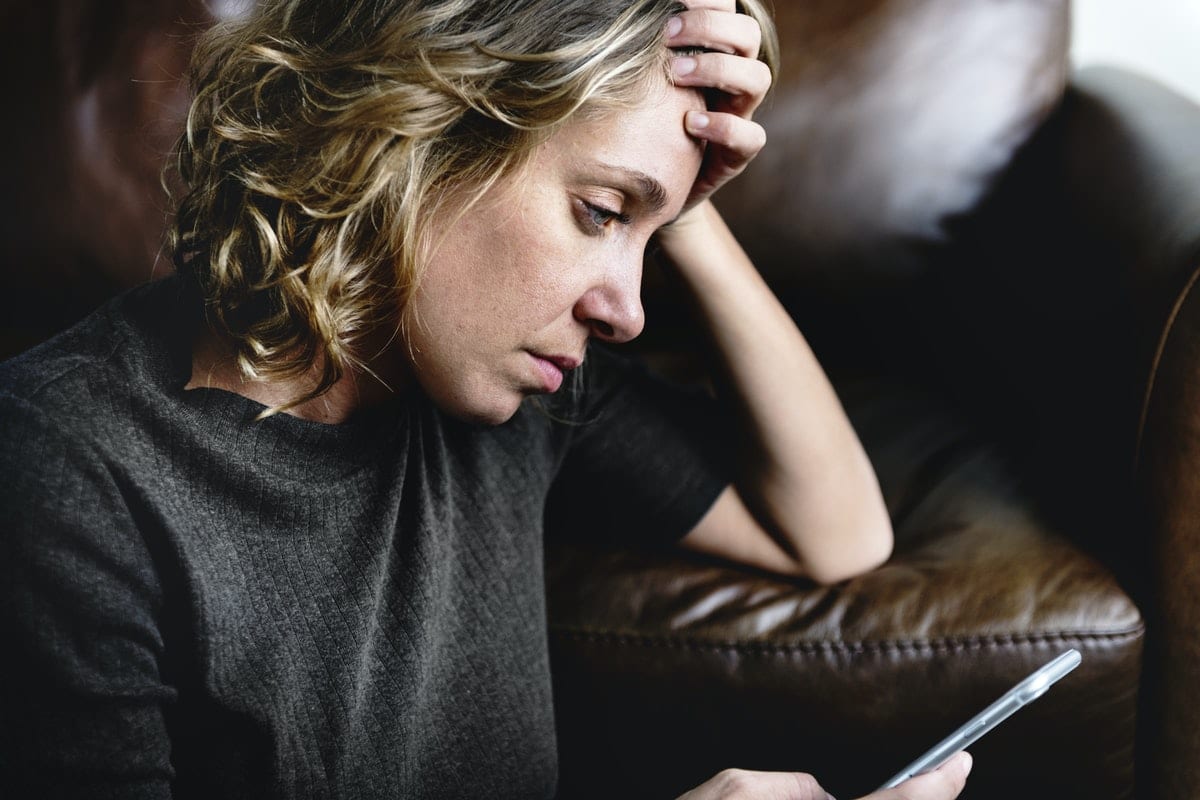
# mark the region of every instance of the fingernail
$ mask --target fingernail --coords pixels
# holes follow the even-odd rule
[[[709,116],[702,112],[690,112],[687,117],[688,128],[693,131],[697,131],[702,130],[708,127],[710,120]]]
[[[963,764],[963,774],[969,774],[973,765],[973,759],[971,755],[964,751],[961,755],[961,760]]]
[[[678,17],[672,17],[668,22],[666,28],[666,38],[672,38],[679,34],[683,27],[683,20]]]
[[[676,57],[673,63],[673,72],[678,77],[686,76],[694,71],[697,66],[697,62],[695,58],[689,57]]]

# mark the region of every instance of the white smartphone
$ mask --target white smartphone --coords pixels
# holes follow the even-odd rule
[[[879,790],[892,788],[913,777],[936,769],[956,754],[975,742],[1020,708],[1036,699],[1046,692],[1049,687],[1078,666],[1082,660],[1079,651],[1070,649],[1040,668],[1016,685],[1002,696],[880,787]]]

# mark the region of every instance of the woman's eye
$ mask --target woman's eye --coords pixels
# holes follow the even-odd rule
[[[582,200],[580,202],[582,207],[585,225],[593,232],[598,233],[602,232],[608,223],[614,220],[623,225],[629,224],[631,220],[629,215]]]

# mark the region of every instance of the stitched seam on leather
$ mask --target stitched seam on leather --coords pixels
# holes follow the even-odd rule
[[[1200,267],[1196,267],[1187,283],[1176,299],[1174,304],[1161,332],[1151,364],[1139,419],[1134,454],[1133,472],[1135,476],[1140,466],[1142,452],[1142,445],[1148,413],[1162,358],[1177,318],[1185,301],[1191,293],[1200,275]]]
[[[719,641],[577,629],[551,628],[551,637],[596,643],[605,642],[627,646],[654,647],[703,651],[737,651],[762,654],[791,653],[881,652],[958,651],[1003,646],[1025,646],[1050,642],[1087,641],[1110,642],[1140,638],[1144,635],[1144,624],[1123,631],[1105,632],[1068,631],[982,636],[948,637],[928,639],[857,641],[824,641],[785,643],[742,641]]]

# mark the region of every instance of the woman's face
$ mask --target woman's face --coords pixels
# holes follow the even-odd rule
[[[457,417],[493,424],[509,419],[526,396],[558,390],[565,372],[580,365],[589,337],[620,343],[636,337],[644,326],[640,292],[643,252],[653,232],[678,216],[701,166],[702,149],[684,130],[684,112],[704,107],[697,92],[664,85],[635,108],[571,122],[536,150],[528,169],[496,185],[460,218],[452,212],[433,223],[434,252],[409,308],[408,355],[415,378],[441,409]]]

